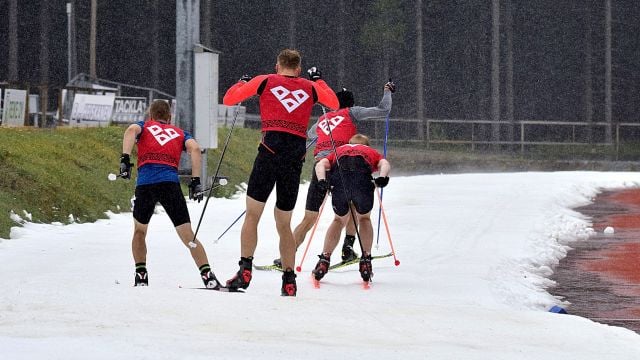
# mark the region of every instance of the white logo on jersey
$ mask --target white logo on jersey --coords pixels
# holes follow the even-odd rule
[[[166,145],[165,144],[173,139],[178,138],[180,135],[175,129],[171,128],[164,129],[157,125],[152,125],[148,127],[150,132],[153,136],[158,142],[162,146]]]
[[[293,111],[297,108],[310,97],[305,91],[300,89],[292,91],[290,91],[282,86],[278,86],[271,89],[271,91],[274,95],[283,105],[290,114]],[[289,95],[293,96],[287,98]]]
[[[317,125],[322,131],[325,135],[328,135],[344,120],[344,117],[339,115],[329,119],[325,118],[321,121]]]

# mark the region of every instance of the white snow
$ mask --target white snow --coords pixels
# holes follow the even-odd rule
[[[109,219],[90,224],[50,225],[29,223],[12,229],[11,240],[0,241],[0,359],[378,359],[640,359],[640,336],[627,329],[603,325],[581,317],[547,312],[553,305],[568,306],[547,293],[553,268],[568,251],[570,244],[593,233],[589,219],[570,209],[590,203],[599,190],[640,186],[640,173],[558,172],[546,173],[473,174],[394,177],[384,192],[384,205],[400,267],[395,267],[391,258],[373,261],[374,275],[370,290],[362,290],[356,265],[327,274],[320,289],[314,289],[309,277],[322,245],[323,235],[331,218],[330,207],[326,207],[298,278],[299,295],[295,298],[280,297],[280,273],[254,271],[254,278],[245,295],[188,289],[203,286],[185,246],[180,243],[165,212],[159,210],[151,221],[148,242],[149,288],[133,288],[133,261],[130,253],[131,213],[109,214]],[[210,199],[199,234],[219,279],[226,280],[238,269],[240,223],[233,227],[216,245],[213,241],[244,209],[244,195],[231,199]],[[267,264],[278,255],[271,198],[261,222],[255,264]],[[301,219],[307,185],[302,185],[293,223]],[[375,255],[390,252],[389,243],[383,228]],[[193,225],[197,224],[204,203],[189,202]],[[305,243],[298,253],[297,264],[302,259]],[[377,225],[377,205],[372,220]]]

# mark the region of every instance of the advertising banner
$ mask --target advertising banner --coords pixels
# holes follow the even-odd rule
[[[5,89],[2,117],[2,126],[24,126],[25,122],[25,117],[27,98],[27,90]]]
[[[97,95],[81,94],[75,94],[69,125],[75,127],[81,126],[94,127],[108,126],[113,111],[115,96],[114,94]]]
[[[111,121],[114,124],[130,124],[145,120],[145,114],[147,107],[147,99],[143,97],[115,97]]]

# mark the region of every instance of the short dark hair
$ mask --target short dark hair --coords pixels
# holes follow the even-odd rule
[[[149,114],[151,119],[158,120],[171,121],[171,113],[170,106],[168,102],[164,100],[154,100],[151,105],[149,109]]]
[[[279,65],[289,69],[295,69],[301,66],[301,57],[300,53],[296,50],[292,49],[284,49],[278,54],[277,61]]]
[[[345,88],[342,88],[342,90],[336,93],[336,95],[339,101],[339,108],[342,108],[353,107],[354,103],[354,98],[353,93]]]

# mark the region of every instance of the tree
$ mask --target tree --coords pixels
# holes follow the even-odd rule
[[[49,14],[49,0],[41,0],[40,19],[40,112],[44,115],[39,125],[41,126],[46,124],[46,113],[48,106],[49,64]]]
[[[514,120],[514,93],[513,72],[514,68],[513,63],[513,16],[512,11],[513,9],[512,0],[505,0],[505,17],[506,47],[506,82],[505,86],[506,116],[506,120],[510,123],[508,128],[507,141],[514,141],[514,129],[515,125]]]
[[[361,43],[365,46],[368,51],[378,53],[382,52],[382,74],[385,79],[390,77],[390,68],[392,56],[398,53],[398,48],[404,44],[404,39],[406,32],[406,25],[403,20],[405,16],[402,10],[401,1],[397,0],[375,0],[371,6],[372,12],[368,22],[364,24],[361,34]]]
[[[426,119],[424,119],[424,75],[423,68],[424,70],[423,43],[423,33],[422,0],[416,0],[415,8],[416,18],[416,77],[416,116],[419,123],[418,127],[419,139],[423,140],[425,135],[426,123]]]
[[[9,32],[8,36],[9,38],[8,81],[18,81],[18,32],[17,9],[17,0],[9,0]]]
[[[491,71],[492,75],[491,79],[492,93],[492,110],[491,112],[493,121],[500,121],[500,0],[492,0],[492,47],[491,56],[492,62]],[[500,133],[500,124],[496,123],[492,123],[492,139],[494,142],[499,141]]]
[[[585,29],[584,32],[584,57],[583,68],[584,90],[584,115],[585,121],[590,125],[593,121],[593,87],[592,64],[593,53],[592,46],[592,38],[591,9],[589,4],[585,4],[583,12],[584,12],[584,17],[583,15]],[[593,140],[592,135],[592,126],[587,126],[587,140],[590,144]]]

